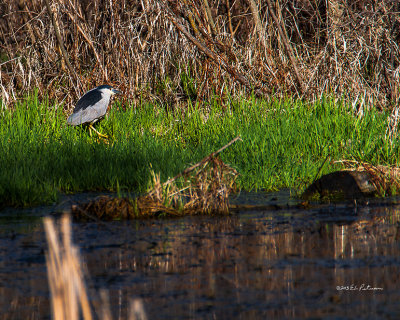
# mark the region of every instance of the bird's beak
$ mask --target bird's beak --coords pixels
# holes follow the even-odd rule
[[[123,93],[119,90],[112,88],[113,95],[114,94],[121,94]]]

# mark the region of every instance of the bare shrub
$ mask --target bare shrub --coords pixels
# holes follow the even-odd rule
[[[400,7],[399,1],[299,0],[264,1],[250,0],[201,1],[189,0],[182,1],[164,0],[121,1],[34,0],[29,2],[5,0],[0,5],[0,97],[7,105],[36,88],[40,96],[46,95],[65,102],[68,107],[86,90],[96,85],[110,83],[124,90],[127,99],[134,100],[139,97],[163,103],[166,108],[175,108],[187,100],[206,100],[213,96],[221,97],[221,102],[228,96],[253,92],[264,97],[292,95],[313,100],[327,94],[347,98],[359,112],[366,106],[390,107],[396,105],[400,96],[398,79],[400,54],[399,49],[400,32],[398,14]]]

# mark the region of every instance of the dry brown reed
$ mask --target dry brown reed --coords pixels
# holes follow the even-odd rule
[[[399,101],[400,41],[399,1],[385,0],[334,0],[322,1],[296,0],[264,1],[248,0],[224,1],[210,0],[206,1],[184,0],[104,1],[70,0],[22,1],[4,0],[0,5],[0,98],[9,106],[20,96],[37,88],[40,96],[48,95],[70,105],[85,90],[105,82],[119,86],[126,94],[127,100],[139,97],[161,102],[168,108],[175,108],[187,99],[200,100],[217,95],[223,101],[226,96],[253,92],[263,96],[284,96],[291,94],[312,100],[328,94],[347,98],[359,113],[367,106],[394,107]]]
[[[77,320],[79,319],[90,320],[94,318],[91,305],[88,296],[83,274],[81,260],[79,256],[78,249],[72,242],[71,223],[70,216],[64,215],[61,219],[60,231],[58,231],[52,218],[48,217],[44,218],[44,223],[48,248],[46,256],[47,271],[51,297],[52,319],[57,320]],[[146,320],[147,317],[141,300],[137,299],[131,301],[128,319],[135,320]],[[99,318],[105,320],[111,320],[111,314],[108,302],[108,292],[102,291],[103,308],[99,313]]]
[[[169,212],[172,209],[176,214],[188,215],[197,214],[211,214],[216,213],[221,214],[225,214],[229,213],[229,196],[235,189],[235,182],[238,175],[237,171],[226,164],[217,157],[214,156],[204,161],[198,166],[176,178],[169,180],[162,184],[158,175],[153,174],[153,188],[146,196],[138,200],[137,205],[139,210],[146,210],[152,206],[147,205],[153,203],[157,205],[150,211],[155,212],[164,205]]]

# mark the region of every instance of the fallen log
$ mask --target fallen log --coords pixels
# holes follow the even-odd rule
[[[343,164],[346,169],[325,175],[312,183],[303,193],[302,197],[307,200],[312,199],[334,199],[341,200],[362,198],[376,196],[382,197],[400,193],[400,169],[396,167],[383,166],[381,165],[376,166],[366,163],[362,163],[355,161],[342,160],[336,162]]]
[[[355,171],[344,170],[342,171],[337,171],[323,176],[311,184],[303,193],[302,197],[307,200],[316,199],[314,200],[327,199],[333,200],[334,199],[340,200],[349,199],[355,199],[377,195],[377,190],[374,183],[373,183],[371,174],[366,171]]]

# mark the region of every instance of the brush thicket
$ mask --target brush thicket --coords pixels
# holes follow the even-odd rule
[[[8,106],[24,93],[38,88],[40,96],[48,95],[67,102],[68,109],[85,90],[104,83],[113,84],[123,90],[127,99],[146,99],[163,102],[166,108],[176,108],[184,100],[207,100],[212,95],[224,100],[239,93],[255,92],[260,95],[282,97],[290,95],[318,100],[323,94],[333,94],[337,97],[346,97],[360,113],[366,105],[395,106],[399,98],[400,34],[398,17],[399,6],[398,1],[385,0],[347,1],[342,0],[322,1],[268,0],[259,2],[254,0],[222,1],[194,1],[151,0],[143,1],[58,1],[22,1],[4,0],[0,6],[0,97]]]

